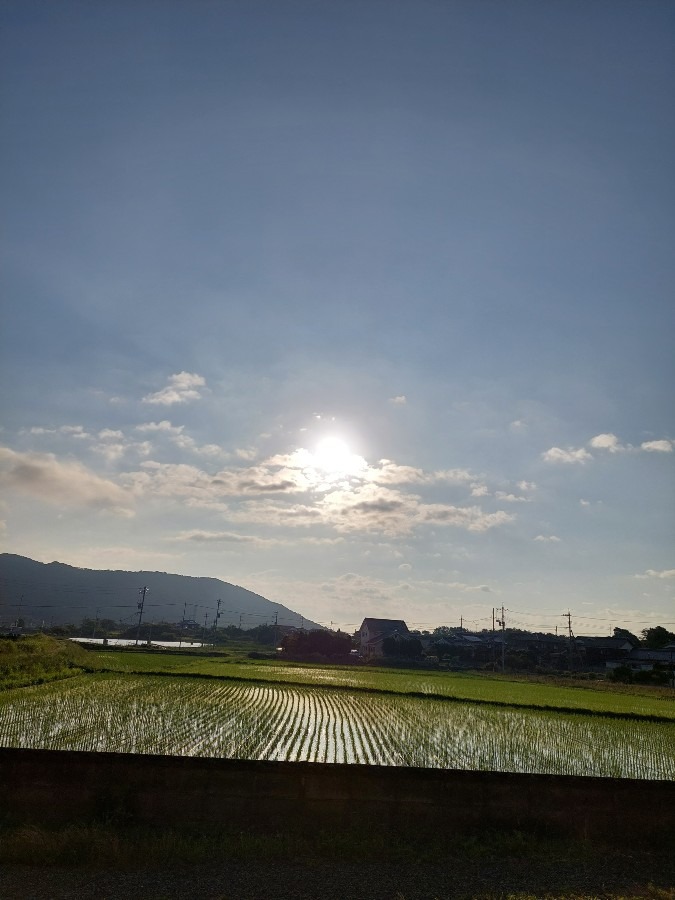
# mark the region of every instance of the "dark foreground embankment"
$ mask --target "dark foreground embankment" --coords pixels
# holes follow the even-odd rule
[[[291,826],[312,829],[360,827],[370,822],[380,830],[400,833],[439,829],[448,834],[479,830],[517,829],[528,833],[618,844],[664,846],[675,837],[675,782],[350,765],[277,762],[66,751],[0,749],[0,825],[30,824],[49,827],[86,822],[165,827],[212,826],[270,831]]]

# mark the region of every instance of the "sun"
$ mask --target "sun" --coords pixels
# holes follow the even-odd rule
[[[336,437],[328,437],[319,441],[313,454],[313,461],[316,468],[329,475],[340,476],[355,474],[365,466],[365,460],[351,451],[348,445],[343,439]]]
[[[314,454],[314,460],[317,467],[328,472],[336,472],[343,471],[351,455],[350,450],[347,444],[344,440],[334,437],[328,437],[321,440],[317,445]]]

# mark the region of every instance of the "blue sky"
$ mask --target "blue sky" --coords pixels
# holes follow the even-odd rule
[[[3,3],[2,91],[3,295],[1,365],[5,390],[0,448],[5,550],[95,568],[149,569],[218,577],[247,587],[323,623],[358,624],[365,615],[403,617],[412,625],[489,624],[494,606],[507,608],[507,624],[553,631],[569,608],[577,634],[675,621],[673,350],[675,112],[672,105],[674,9],[664,2],[285,2],[47,3]]]

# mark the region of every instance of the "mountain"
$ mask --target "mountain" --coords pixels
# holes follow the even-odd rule
[[[300,614],[244,588],[213,578],[188,576],[158,572],[83,569],[56,562],[47,564],[14,554],[2,553],[0,557],[0,626],[9,625],[21,616],[27,625],[79,623],[83,618],[107,618],[133,625],[138,619],[138,605],[143,587],[147,588],[143,613],[143,622],[180,622],[184,617],[202,624],[207,613],[209,624],[213,624],[218,598],[221,602],[219,628],[232,624],[248,628],[264,623],[313,628],[321,627]]]

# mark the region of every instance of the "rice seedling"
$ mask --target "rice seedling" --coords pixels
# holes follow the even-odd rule
[[[0,697],[0,746],[242,758],[316,761],[658,779],[675,779],[675,724],[443,701],[402,695],[353,692],[318,687],[127,675],[97,675],[4,692]]]

